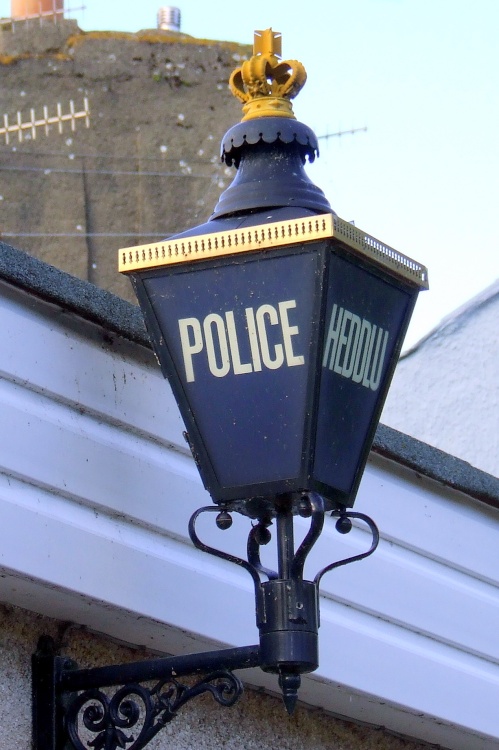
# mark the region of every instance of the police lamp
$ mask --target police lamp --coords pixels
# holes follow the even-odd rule
[[[278,673],[288,706],[295,698],[296,676],[317,667],[318,587],[323,571],[312,581],[303,581],[303,562],[321,530],[326,510],[338,517],[337,530],[347,533],[356,514],[347,510],[353,505],[382,408],[419,290],[427,287],[427,269],[335,215],[323,192],[308,179],[303,166],[318,155],[317,136],[294,117],[291,101],[307,79],[300,62],[281,60],[281,36],[270,29],[255,34],[254,56],[231,75],[230,89],[243,103],[243,120],[226,133],[222,143],[222,161],[236,168],[235,180],[221,196],[208,222],[164,241],[119,251],[119,268],[131,278],[164,376],[169,380],[186,427],[186,437],[205,486],[215,505],[197,512],[190,523],[191,538],[198,547],[225,558],[227,554],[201,543],[194,524],[200,512],[216,511],[219,528],[229,527],[233,511],[255,520],[248,542],[248,560],[238,560],[254,577],[262,669]],[[270,540],[270,527],[276,524],[277,572],[263,569],[258,548]],[[294,549],[293,520],[298,515],[311,517],[310,531],[301,547]],[[362,516],[373,532],[373,550],[378,533],[372,520]]]
[[[220,198],[210,219],[204,224],[158,243],[120,250],[119,267],[133,283],[163,374],[169,381],[185,424],[188,444],[213,503],[196,511],[189,522],[190,538],[199,549],[239,565],[251,575],[254,585],[259,645],[100,669],[76,670],[42,644],[34,660],[34,733],[36,750],[56,750],[59,735],[78,750],[96,746],[143,748],[187,700],[207,691],[222,705],[233,705],[243,689],[232,670],[258,666],[277,675],[286,708],[293,712],[302,675],[318,667],[319,589],[323,575],[341,565],[368,557],[378,545],[379,534],[373,519],[352,510],[373,437],[418,292],[427,287],[427,269],[335,215],[323,192],[308,179],[303,166],[319,154],[316,135],[294,117],[291,101],[306,81],[305,69],[297,60],[281,60],[281,36],[270,29],[255,34],[254,55],[231,75],[230,89],[243,103],[243,120],[226,133],[222,143],[222,161],[236,168],[236,177]],[[348,533],[354,523],[367,524],[371,533],[371,546],[364,552],[326,566],[311,580],[304,579],[304,562],[323,529],[326,512],[335,518],[337,532]],[[233,512],[251,519],[245,556],[239,557],[201,541],[196,524],[200,515],[212,513],[220,530],[231,528]],[[263,564],[260,552],[275,536],[274,564]],[[178,683],[180,675],[210,672],[191,687]],[[101,685],[122,685],[111,698],[100,690]],[[150,689],[139,684],[155,676],[160,681]],[[301,542],[295,544],[295,522],[301,526]]]

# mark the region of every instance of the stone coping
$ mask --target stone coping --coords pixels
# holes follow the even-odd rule
[[[0,241],[0,279],[24,291],[93,323],[136,344],[150,348],[150,342],[139,307],[91,284],[72,276]],[[499,479],[470,465],[465,461],[387,426],[379,424],[372,448],[373,453],[380,455],[435,481],[470,496],[495,508],[499,508]]]

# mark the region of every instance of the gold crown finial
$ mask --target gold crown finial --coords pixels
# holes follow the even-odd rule
[[[262,31],[255,31],[254,37],[253,56],[233,72],[229,80],[229,85],[233,94],[243,102],[244,121],[260,117],[277,117],[295,118],[290,100],[299,93],[306,81],[306,71],[301,62],[293,60],[280,60],[282,35],[270,28]]]

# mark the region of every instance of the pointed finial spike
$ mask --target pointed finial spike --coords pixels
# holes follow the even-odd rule
[[[298,694],[298,690],[301,684],[301,678],[299,674],[291,673],[285,673],[281,672],[279,675],[279,686],[281,687],[283,700],[287,713],[291,716],[294,712],[296,705]]]
[[[290,694],[284,695],[283,693],[283,701],[288,715],[291,716],[293,715],[296,706],[297,698],[297,694]]]

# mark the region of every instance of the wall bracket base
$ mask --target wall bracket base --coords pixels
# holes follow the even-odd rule
[[[235,704],[243,693],[242,683],[232,670],[260,666],[259,646],[243,647],[182,656],[159,658],[127,664],[79,670],[74,662],[56,653],[54,641],[49,636],[42,636],[32,660],[33,692],[33,750],[119,750],[142,750],[164,726],[175,718],[179,709],[196,696],[209,692],[221,706],[229,707]],[[184,685],[179,679],[186,676],[199,678]]]

